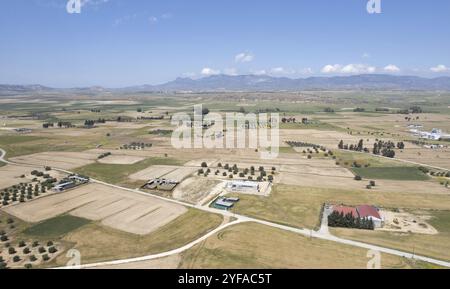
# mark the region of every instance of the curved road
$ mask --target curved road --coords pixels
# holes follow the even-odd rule
[[[232,212],[220,210],[204,206],[191,204],[176,200],[149,194],[139,190],[126,188],[93,179],[91,179],[92,182],[105,185],[111,187],[116,188],[143,195],[150,198],[155,198],[185,206],[225,216],[237,218],[237,220],[220,226],[201,237],[182,247],[165,252],[141,257],[87,264],[75,268],[91,268],[131,263],[152,260],[172,255],[181,253],[191,248],[224,229],[234,225],[246,222],[252,222],[287,231],[303,235],[304,236],[330,241],[352,246],[380,252],[410,259],[414,259],[441,266],[450,268],[450,262],[443,261],[398,250],[382,247],[361,242],[344,239],[331,235],[325,230],[316,231],[305,229],[301,229],[258,219],[232,213]],[[5,160],[6,152],[0,148],[0,160],[8,164],[13,165],[36,167],[35,165],[19,164]],[[70,174],[73,172],[56,168],[51,168],[58,171]],[[75,267],[62,267],[58,269],[72,269]]]

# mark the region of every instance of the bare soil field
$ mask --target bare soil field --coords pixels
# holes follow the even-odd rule
[[[144,157],[133,156],[121,155],[114,154],[112,155],[98,160],[99,163],[110,164],[134,164],[139,162],[145,159]]]
[[[94,163],[98,156],[93,154],[77,152],[43,152],[45,153],[40,153],[11,158],[11,162],[35,165],[38,167],[42,167],[47,166],[54,167],[62,169],[70,170],[75,168],[84,166],[89,164]]]
[[[223,183],[220,181],[208,178],[200,177],[192,177],[185,180],[179,185],[175,189],[173,193],[173,198],[186,201],[193,203],[197,203],[199,202],[210,194],[218,184]]]
[[[7,212],[25,221],[33,223],[42,221],[65,213],[69,213],[76,216],[92,220],[99,221],[103,224],[122,231],[142,235],[147,234],[168,223],[176,218],[186,212],[186,208],[156,199],[113,188],[98,184],[90,184],[67,192],[39,199],[26,203],[7,208]]]
[[[381,216],[385,219],[385,226],[376,230],[383,231],[392,232],[409,233],[426,234],[433,235],[438,234],[438,231],[431,225],[428,222],[432,217],[426,214],[422,215],[414,215],[408,212],[402,211],[398,212],[394,212],[385,210],[380,211]]]
[[[174,166],[154,165],[156,166],[151,166],[147,168],[129,176],[130,179],[147,181],[150,179],[159,178],[165,175],[178,169],[180,167]]]
[[[186,178],[187,177],[191,175],[198,170],[198,168],[186,167],[181,167],[163,176],[164,178],[180,182]]]

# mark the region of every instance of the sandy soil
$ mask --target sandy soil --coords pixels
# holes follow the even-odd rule
[[[223,183],[221,181],[203,177],[192,177],[185,180],[179,185],[175,189],[173,193],[173,198],[190,202],[191,203],[198,203],[205,198],[210,195],[213,190],[214,190],[216,186]]]
[[[11,161],[21,164],[20,163],[35,165],[39,167],[49,166],[68,170],[87,165],[93,163],[97,159],[98,155],[86,153],[70,152],[44,152],[46,153],[41,153],[23,156],[17,157],[12,158]]]
[[[381,216],[385,218],[385,224],[383,228],[377,229],[379,231],[399,232],[406,233],[410,232],[414,233],[423,234],[428,234],[433,235],[439,232],[426,221],[431,217],[427,216],[418,216],[405,212],[396,212],[381,210],[380,212]]]
[[[187,211],[184,207],[144,196],[98,184],[90,184],[67,192],[39,199],[33,201],[7,208],[5,211],[19,218],[28,222],[39,222],[68,212],[72,215],[102,222],[102,224],[127,232],[142,235],[147,234],[168,223]]]

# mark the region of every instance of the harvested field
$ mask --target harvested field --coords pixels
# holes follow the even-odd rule
[[[367,190],[366,187],[371,179],[365,179],[361,181],[355,181],[353,177],[343,177],[296,173],[290,173],[282,172],[275,180],[276,183],[290,185],[311,187],[320,188],[326,188],[335,189],[333,188],[352,190]],[[437,194],[450,195],[449,189],[432,181],[405,181],[383,180],[376,180],[376,186],[370,190],[374,192],[388,192],[395,193],[399,192],[404,193],[416,193],[425,195],[432,194]]]
[[[180,267],[188,269],[216,269],[237,268],[250,269],[261,268],[265,269],[272,268],[287,268],[292,269],[309,268],[358,268],[363,269],[367,268],[367,250],[318,239],[312,239],[293,233],[253,223],[247,223],[230,227],[209,238],[204,242],[183,253]],[[415,268],[407,260],[399,257],[382,254],[382,268]]]
[[[92,163],[96,160],[98,156],[93,154],[86,153],[70,152],[43,152],[45,153],[40,153],[11,158],[11,162],[35,165],[38,167],[48,166],[63,169],[70,170],[75,168],[84,166]]]
[[[213,165],[217,160],[218,159],[199,159],[197,160],[193,160],[186,163],[185,166],[192,167],[201,167],[201,164],[205,161],[208,166],[208,167]]]
[[[157,199],[136,194],[98,184],[91,184],[64,193],[50,196],[26,203],[17,205],[6,209],[8,213],[28,222],[39,222],[66,213],[70,213],[71,215],[96,221],[101,221],[101,223],[116,229],[131,233],[142,235],[147,234],[168,223],[187,211],[185,207],[162,201]]]
[[[156,166],[151,166],[145,169],[133,174],[129,176],[130,179],[147,181],[151,179],[159,178],[171,172],[175,171],[179,167],[173,166],[154,165]]]
[[[144,160],[146,158],[142,157],[135,156],[119,155],[114,154],[112,155],[98,160],[99,163],[108,164],[125,164],[123,165],[130,164],[134,164]]]
[[[164,178],[180,182],[190,175],[197,171],[198,169],[199,168],[185,167],[181,167],[163,176],[163,178]]]

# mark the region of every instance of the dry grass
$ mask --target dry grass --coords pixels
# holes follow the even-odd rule
[[[74,244],[74,248],[81,252],[83,263],[90,263],[136,257],[159,253],[178,248],[200,237],[220,225],[222,221],[222,217],[218,215],[203,212],[198,210],[190,209],[187,213],[179,217],[170,223],[162,227],[148,235],[142,236],[127,233],[109,228],[96,223],[85,226],[67,235],[63,240]],[[67,260],[63,255],[57,259],[57,265],[64,265]]]
[[[297,227],[314,228],[318,225],[320,212],[322,204],[327,203],[346,204],[350,205],[371,204],[388,208],[405,208],[445,210],[450,210],[450,204],[448,201],[448,195],[440,194],[396,193],[375,192],[367,190],[363,191],[300,187],[298,186],[275,185],[269,197],[261,197],[245,195],[238,195],[241,199],[234,209],[236,213],[242,214],[275,222]]]
[[[293,233],[253,223],[248,223],[230,227],[184,253],[180,268],[209,268],[293,268],[366,268],[368,260],[366,250],[323,240],[312,239]],[[422,265],[414,265],[408,260],[398,257],[383,254],[381,261],[382,268],[411,268]]]

